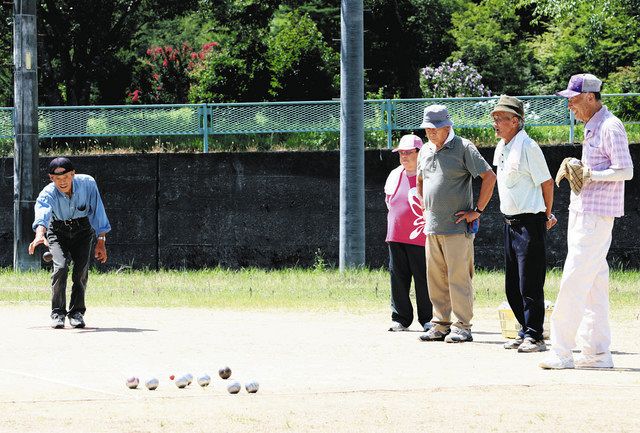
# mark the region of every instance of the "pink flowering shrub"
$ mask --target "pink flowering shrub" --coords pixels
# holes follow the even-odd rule
[[[189,90],[192,83],[191,72],[203,63],[204,59],[218,46],[218,42],[211,42],[204,44],[200,50],[195,50],[185,42],[180,47],[166,46],[162,47],[156,46],[147,49],[145,57],[141,58],[134,72],[133,81],[126,101],[132,103],[170,103],[179,104],[187,102]]]

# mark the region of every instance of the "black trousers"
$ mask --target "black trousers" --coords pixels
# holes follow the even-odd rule
[[[391,287],[391,300],[392,320],[398,322],[408,328],[413,321],[413,308],[410,298],[410,290],[412,277],[414,282],[418,317],[419,323],[423,326],[432,319],[433,309],[428,293],[427,285],[425,249],[423,246],[394,242],[389,242],[389,264]]]
[[[47,237],[49,244],[49,249],[53,256],[53,266],[51,278],[52,296],[52,308],[51,315],[72,315],[77,312],[84,314],[86,310],[85,297],[92,248],[94,241],[95,233],[87,217],[65,222],[59,221],[52,221],[47,232]],[[66,308],[66,290],[69,265],[73,261],[72,282],[72,288],[69,309]]]
[[[544,286],[546,274],[546,242],[547,234],[545,213],[538,214],[523,214],[505,218],[512,223],[504,223],[505,276],[505,289],[508,302],[518,322],[523,326],[519,334],[520,337],[531,337],[538,341],[542,339],[545,310],[544,301]]]

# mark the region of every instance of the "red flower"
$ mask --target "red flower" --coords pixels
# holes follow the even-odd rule
[[[140,93],[141,93],[139,89],[137,89],[132,92],[133,93],[128,93],[131,98],[131,102],[139,102]]]

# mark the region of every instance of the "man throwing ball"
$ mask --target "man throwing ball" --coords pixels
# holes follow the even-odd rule
[[[45,243],[53,254],[51,326],[56,329],[64,328],[65,316],[69,315],[69,322],[72,327],[84,328],[85,296],[92,245],[96,234],[98,234],[94,252],[95,258],[102,263],[107,261],[106,242],[106,235],[111,229],[95,180],[90,175],[76,174],[72,163],[68,158],[60,157],[52,160],[49,165],[49,177],[52,182],[41,191],[36,201],[34,222],[32,226],[35,232],[35,238],[29,246],[29,254],[33,254],[37,245]],[[69,308],[66,310],[66,289],[69,264],[73,261],[72,279],[73,283]]]

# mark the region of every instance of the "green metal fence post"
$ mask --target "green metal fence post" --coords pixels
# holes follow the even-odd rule
[[[208,154],[209,148],[208,138],[209,132],[209,109],[207,104],[202,104],[199,110],[202,123],[203,127],[203,145],[204,147],[203,152]]]
[[[385,102],[385,106],[386,116],[385,115],[386,123],[385,128],[387,132],[387,148],[390,149],[392,148],[392,143],[393,121],[393,105],[391,100],[387,99]]]

